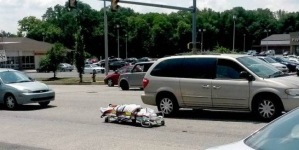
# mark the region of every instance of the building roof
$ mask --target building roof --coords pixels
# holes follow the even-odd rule
[[[25,51],[43,51],[45,52],[51,49],[53,45],[53,44],[41,41],[39,41],[24,37],[12,37],[6,38],[7,37],[3,38],[3,42],[15,42],[17,43],[6,44],[2,45],[3,49],[8,51],[12,50]],[[74,50],[67,49],[67,51],[72,51]]]
[[[272,35],[267,37],[267,38],[261,40],[264,41],[290,41],[290,34],[274,34]]]

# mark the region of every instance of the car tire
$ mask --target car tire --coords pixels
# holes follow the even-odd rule
[[[162,95],[164,96],[159,97],[158,106],[158,110],[162,112],[165,115],[163,116],[169,117],[175,115],[179,109],[176,98],[174,96],[167,94],[166,95]]]
[[[110,87],[113,87],[114,85],[113,80],[112,79],[108,79],[107,81],[107,85]]]
[[[120,86],[122,90],[129,90],[129,84],[125,81],[121,81]]]
[[[47,107],[49,105],[50,101],[46,101],[48,102],[39,102],[39,105],[42,107]]]
[[[259,118],[260,119],[263,121],[271,121],[278,117],[280,114],[281,116],[282,111],[281,107],[277,101],[273,97],[271,98],[259,98],[257,102],[256,102],[254,107],[255,109],[254,111]]]
[[[299,72],[297,72],[297,76],[299,76]]]
[[[17,108],[18,106],[17,102],[14,96],[10,94],[8,95],[6,95],[5,98],[5,107],[9,110],[13,110]]]

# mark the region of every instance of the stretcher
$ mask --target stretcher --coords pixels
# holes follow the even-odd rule
[[[131,122],[134,124],[141,124],[142,127],[146,127],[149,128],[153,126],[164,126],[165,122],[163,113],[160,112],[156,113],[153,109],[149,108],[144,108],[139,105],[133,104],[124,104],[120,105],[110,104],[105,108],[101,107],[100,109],[101,113],[102,113],[101,118],[105,118],[105,122],[107,123],[112,122],[116,122],[120,123],[125,122]]]

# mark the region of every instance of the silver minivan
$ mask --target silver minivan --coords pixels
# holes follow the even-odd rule
[[[178,56],[168,57],[160,59],[151,66],[147,72],[143,80],[144,94],[141,96],[143,103],[157,106],[159,111],[161,111],[167,116],[172,115],[177,112],[180,108],[207,109],[246,111],[253,112],[262,119],[267,120],[271,120],[280,115],[282,111],[289,111],[299,106],[299,78],[295,76],[291,76],[283,73],[273,66],[255,57],[246,55],[196,55],[192,56]]]

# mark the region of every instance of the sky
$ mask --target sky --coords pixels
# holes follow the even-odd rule
[[[16,34],[18,29],[18,21],[28,16],[34,16],[41,19],[41,16],[45,13],[47,8],[52,7],[58,4],[63,5],[65,4],[66,0],[0,0],[0,29],[11,33]],[[290,12],[298,11],[299,5],[299,0],[197,0],[197,8],[201,9],[206,8],[210,8],[216,11],[220,12],[237,7],[242,7],[247,10],[254,10],[258,8],[268,8],[272,11],[276,11],[281,9]],[[131,1],[135,1],[148,3],[163,4],[167,5],[184,7],[188,7],[192,6],[193,0],[128,0]],[[165,13],[176,12],[177,10],[168,9],[142,6],[125,4],[119,3],[120,7],[129,7],[133,9],[137,12],[143,13],[152,12]],[[94,9],[99,10],[103,7],[103,1],[95,0],[80,0],[88,4]],[[110,5],[110,2],[107,2],[107,5]]]

